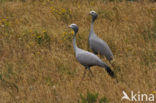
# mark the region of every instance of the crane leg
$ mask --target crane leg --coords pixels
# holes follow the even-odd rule
[[[93,78],[94,76],[90,68],[88,68],[88,69],[91,74]]]
[[[82,80],[83,81],[86,74],[87,67],[86,66],[81,80],[79,84],[81,84]]]

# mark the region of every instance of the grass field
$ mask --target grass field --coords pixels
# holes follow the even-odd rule
[[[143,2],[109,2],[109,0],[37,0],[0,0],[0,103],[120,103],[123,90],[130,94],[131,91],[149,94],[156,90],[156,3],[145,0]],[[98,18],[95,22],[95,26],[94,28],[97,35],[108,43],[115,57],[114,66],[113,68],[104,57],[99,57],[104,61],[114,70],[117,76],[118,83],[107,74],[105,70],[99,67],[93,67],[92,70],[95,75],[91,79],[88,72],[84,80],[79,84],[83,75],[84,67],[77,62],[75,58],[72,42],[73,33],[71,29],[68,28],[68,24],[75,23],[79,26],[79,32],[77,36],[77,43],[78,47],[91,51],[88,47],[88,38],[91,20],[91,18],[88,14],[91,10],[95,10],[98,14]],[[129,101],[125,100],[121,103],[129,103]]]

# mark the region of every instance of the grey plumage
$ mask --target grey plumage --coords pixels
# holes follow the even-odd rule
[[[88,41],[90,47],[94,53],[95,54],[101,53],[100,54],[105,56],[107,59],[107,60],[111,61],[113,58],[113,54],[107,43],[103,40],[101,39],[95,34],[94,29],[94,22],[96,19],[98,15],[97,14],[95,11],[91,11],[90,14],[92,17],[92,19],[90,31]]]
[[[90,67],[93,66],[99,66],[105,68],[108,74],[112,77],[114,77],[114,72],[109,68],[111,67],[107,66],[108,65],[104,63],[99,57],[92,53],[81,49],[77,47],[76,42],[76,35],[78,31],[78,26],[75,24],[70,24],[72,25],[68,26],[74,30],[73,43],[73,45],[75,53],[76,58],[80,64],[82,64],[86,69],[90,70]]]

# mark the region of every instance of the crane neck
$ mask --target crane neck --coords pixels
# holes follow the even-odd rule
[[[94,20],[92,20],[90,28],[90,36],[95,35],[94,30]]]
[[[73,45],[75,53],[76,53],[77,49],[76,38],[76,36],[77,32],[74,32],[73,41]]]
[[[94,21],[92,19],[91,26],[91,31],[94,31]]]

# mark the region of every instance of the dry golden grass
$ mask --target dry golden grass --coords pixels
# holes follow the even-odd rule
[[[150,93],[156,89],[156,3],[152,3],[147,1],[141,2],[108,2],[104,3],[103,0],[94,0],[90,1],[76,0],[57,0],[53,1],[47,0],[21,2],[17,0],[11,2],[2,0],[0,4],[0,103],[78,103],[80,99],[80,95],[86,96],[88,91],[92,93],[98,93],[98,98],[106,97],[110,103],[121,103],[122,91],[125,90],[128,94],[132,90],[136,92],[139,91],[142,93]],[[76,23],[79,27],[79,32],[77,38],[77,42],[78,46],[86,50],[89,50],[87,44],[91,18],[88,14],[90,10],[95,10],[99,15],[95,23],[95,30],[98,36],[105,40],[110,46],[114,54],[116,67],[113,68],[117,75],[119,81],[118,83],[113,79],[108,76],[104,69],[97,67],[93,67],[92,70],[94,74],[94,77],[90,79],[87,74],[81,85],[79,85],[84,69],[76,60],[74,54],[72,43],[72,35],[71,31],[67,26],[72,23]],[[108,64],[104,57],[100,58]],[[128,101],[124,101],[124,103],[129,103]]]

